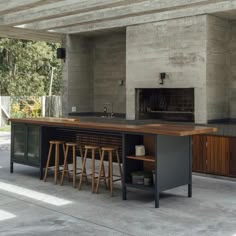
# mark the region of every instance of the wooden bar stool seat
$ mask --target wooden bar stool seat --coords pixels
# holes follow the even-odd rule
[[[85,149],[98,150],[99,150],[99,146],[87,145],[85,145]]]
[[[63,144],[66,142],[59,140],[52,140],[48,142],[50,143],[48,144],[60,144],[58,145]]]
[[[44,178],[44,182],[46,182],[47,178],[48,172],[49,167],[52,156],[52,151],[54,146],[55,148],[55,152],[54,163],[55,161],[54,168],[54,184],[57,184],[58,175],[59,171],[60,159],[59,152],[60,154],[60,147],[62,147],[64,156],[65,154],[65,147],[64,143],[66,142],[59,140],[52,140],[50,141],[49,142],[49,149],[47,161],[46,165]]]
[[[113,147],[102,147],[101,150],[104,151],[114,151],[118,149],[119,148]]]
[[[86,176],[87,179],[86,166],[86,162],[88,155],[89,150],[91,153],[91,177],[92,185],[91,190],[93,194],[95,190],[95,178],[96,180],[95,173],[95,153],[96,151],[99,152],[100,159],[101,157],[101,150],[99,146],[89,145],[85,145],[84,147],[85,149],[83,161],[82,169],[79,181],[79,190],[81,190],[83,177]],[[102,169],[102,171],[101,171],[105,177],[105,169],[103,164]],[[105,183],[106,185],[106,182]]]
[[[83,163],[83,152],[82,145],[81,145],[76,142],[66,142],[65,145],[65,154],[64,163],[61,180],[61,185],[63,185],[64,181],[64,176],[66,171],[69,174],[70,171],[68,167],[68,162],[69,150],[71,147],[72,151],[72,163],[73,167],[72,171],[73,181],[73,186],[75,189],[76,185],[76,175],[79,174],[77,171],[79,168],[77,168],[77,162],[76,149],[78,146],[80,153],[80,155],[82,163]],[[86,170],[85,168],[85,172],[86,174]],[[87,182],[87,177],[86,180]]]
[[[68,146],[77,147],[77,143],[71,142],[66,142],[66,144],[64,145]]]
[[[109,187],[111,196],[113,196],[113,182],[120,180],[122,181],[123,176],[122,172],[121,165],[119,157],[118,148],[116,147],[102,147],[101,150],[102,151],[101,155],[101,159],[98,178],[96,189],[96,193],[100,192],[99,191],[100,180],[105,177],[102,176],[102,166],[104,166],[104,158],[106,151],[108,155],[108,175],[107,177],[105,176],[106,179],[108,179]],[[113,153],[115,153],[120,175],[119,178],[114,180],[113,177]]]

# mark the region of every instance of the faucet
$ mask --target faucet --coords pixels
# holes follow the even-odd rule
[[[104,115],[105,117],[106,113],[108,118],[113,118],[114,117],[113,108],[113,103],[108,102],[103,104],[104,106]],[[107,107],[110,106],[110,113],[107,112],[108,108],[107,110]]]
[[[105,118],[107,115],[107,105],[106,107],[104,103],[103,111],[104,115]]]

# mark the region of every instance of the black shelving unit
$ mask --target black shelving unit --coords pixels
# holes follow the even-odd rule
[[[192,146],[191,136],[185,136],[153,135],[155,144],[155,153],[153,158],[147,158],[147,160],[143,157],[135,158],[133,154],[135,149],[135,145],[140,145],[144,143],[144,134],[124,134],[123,139],[123,170],[124,174],[123,181],[123,199],[126,200],[127,198],[127,188],[133,188],[140,189],[145,191],[154,192],[155,207],[158,208],[159,206],[159,198],[160,192],[164,191],[184,185],[188,185],[188,197],[192,197],[192,153],[191,144]],[[131,173],[135,171],[142,171],[144,168],[144,162],[146,161],[150,161],[154,163],[155,178],[154,181],[153,186],[146,186],[142,185],[132,184],[131,177]]]

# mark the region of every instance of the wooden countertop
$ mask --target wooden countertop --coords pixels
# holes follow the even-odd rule
[[[128,132],[134,133],[157,134],[167,135],[174,136],[186,136],[200,134],[215,132],[218,130],[212,127],[199,126],[189,125],[182,125],[160,124],[134,125],[116,124],[107,123],[87,122],[80,122],[79,119],[63,118],[19,118],[17,119],[9,119],[9,121],[16,123],[34,124],[37,125],[65,127],[72,127],[77,128],[107,131]]]

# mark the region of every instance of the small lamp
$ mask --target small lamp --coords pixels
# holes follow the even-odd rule
[[[166,74],[167,73],[164,72],[160,73],[160,75],[161,83],[159,84],[163,85],[164,83],[164,79],[166,78]]]
[[[63,59],[65,61],[66,56],[66,52],[65,48],[57,48],[57,59]]]

